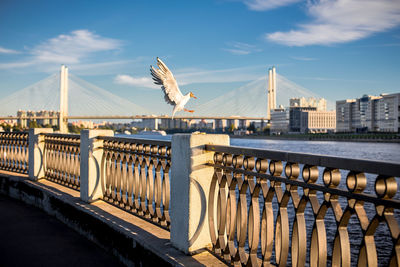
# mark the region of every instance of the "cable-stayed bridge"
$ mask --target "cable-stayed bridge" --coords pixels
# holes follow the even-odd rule
[[[154,118],[169,118],[165,115],[151,115],[156,112],[147,109],[124,98],[92,84],[72,74],[69,74],[68,97],[68,119],[138,119],[151,117]],[[267,115],[268,103],[267,95],[268,77],[266,76],[250,82],[240,87],[202,104],[192,107],[197,111],[193,114],[183,114],[184,116],[176,116],[176,118],[209,119],[237,118],[248,119],[266,119]],[[36,83],[14,93],[0,100],[0,116],[8,116],[16,114],[18,110],[31,110],[35,111],[44,110],[60,110],[60,73],[56,73]],[[321,97],[316,94],[298,85],[281,75],[277,74],[277,88],[276,92],[278,105],[288,106],[289,98],[294,97]]]
[[[69,115],[80,115],[93,116],[100,115],[104,116],[109,115],[128,115],[151,114],[149,110],[121,97],[81,79],[73,74],[69,74],[68,84],[68,99]],[[34,84],[16,92],[9,96],[0,100],[1,111],[1,115],[8,115],[15,114],[19,109],[24,110],[32,110],[36,111],[43,110],[60,110],[60,73],[56,73]]]

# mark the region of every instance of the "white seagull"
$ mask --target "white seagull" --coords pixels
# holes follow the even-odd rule
[[[150,69],[155,84],[160,85],[163,90],[165,95],[164,98],[167,103],[174,106],[173,110],[172,119],[176,112],[183,110],[187,112],[193,113],[195,110],[189,110],[184,107],[191,97],[196,98],[191,91],[185,95],[182,94],[174,77],[172,73],[164,63],[157,57],[157,64],[160,69],[155,69],[152,65]]]

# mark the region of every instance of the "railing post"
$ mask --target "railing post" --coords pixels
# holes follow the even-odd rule
[[[213,152],[204,151],[204,144],[225,145],[229,145],[229,135],[201,134],[177,134],[172,137],[171,158],[171,201],[170,205],[171,213],[171,244],[186,253],[194,253],[201,249],[211,246],[211,241],[209,232],[207,207],[209,191],[212,178],[214,172],[213,168],[204,164],[213,162]]]
[[[103,151],[102,147],[103,141],[101,140],[96,140],[97,137],[102,136],[113,136],[114,134],[112,130],[82,130],[80,140],[80,198],[84,201],[89,203],[99,199],[103,197],[102,184],[104,181],[101,180],[101,168],[103,167],[101,164]]]
[[[44,137],[41,133],[53,133],[53,128],[30,128],[29,131],[29,143],[28,147],[29,155],[29,164],[28,169],[29,179],[36,181],[44,176],[44,148],[45,144],[44,141]]]

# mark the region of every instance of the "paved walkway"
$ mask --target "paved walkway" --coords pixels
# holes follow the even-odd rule
[[[98,267],[105,266],[122,266],[122,264],[114,257],[61,222],[54,217],[48,215],[42,210],[19,201],[0,194],[0,266],[55,266],[59,267],[66,266],[94,266]]]

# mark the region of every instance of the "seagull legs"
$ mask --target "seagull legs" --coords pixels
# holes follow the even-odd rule
[[[184,111],[192,113],[195,111],[193,110],[184,109]]]

